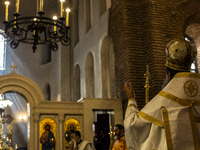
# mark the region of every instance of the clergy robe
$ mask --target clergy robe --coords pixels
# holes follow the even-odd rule
[[[93,145],[91,145],[93,144],[88,141],[85,141],[81,140],[81,142],[77,144],[74,142],[74,147],[73,145],[74,149],[72,150],[95,150]]]
[[[122,136],[116,140],[113,146],[112,150],[127,150],[126,140],[125,139],[124,135]]]
[[[132,99],[129,100],[125,116],[124,124],[125,130],[125,136],[127,144],[128,150],[195,150],[200,149],[199,145],[200,127],[200,94],[199,90],[200,86],[200,74],[192,73],[184,73],[177,73],[175,76],[162,91],[157,94],[141,111],[138,110],[136,101]]]

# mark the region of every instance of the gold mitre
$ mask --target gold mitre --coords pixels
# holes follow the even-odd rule
[[[166,66],[172,69],[182,71],[190,71],[191,65],[194,60],[196,57],[197,51],[195,45],[189,41],[187,41],[183,39],[174,39],[167,44],[166,49]]]

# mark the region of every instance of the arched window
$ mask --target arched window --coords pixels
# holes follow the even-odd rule
[[[80,91],[80,85],[81,87],[80,80],[80,67],[77,63],[74,69],[73,76],[73,101],[75,101],[79,100],[81,96]]]
[[[6,43],[3,36],[0,34],[0,70],[5,70],[6,58]]]
[[[95,85],[94,70],[94,58],[92,52],[89,52],[86,59],[85,73],[86,81],[86,97],[89,98],[94,98],[95,96]]]
[[[113,43],[112,39],[108,36],[107,36],[103,39],[101,49],[101,54],[102,78],[102,98],[116,98],[115,74],[115,66],[114,56]]]

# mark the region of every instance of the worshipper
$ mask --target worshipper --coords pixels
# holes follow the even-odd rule
[[[55,139],[54,135],[50,130],[50,125],[48,124],[45,125],[45,130],[46,130],[42,135],[40,139],[40,143],[42,144],[42,150],[55,150]]]
[[[132,84],[127,82],[125,84],[126,94],[129,99],[127,109],[125,115],[124,125],[125,129],[125,135],[127,146],[129,150],[194,150],[199,149],[199,141],[198,137],[200,136],[200,93],[198,89],[200,88],[200,74],[194,73],[190,73],[190,67],[196,56],[196,49],[194,45],[190,41],[186,41],[182,39],[176,39],[171,41],[167,44],[166,51],[166,76],[168,84],[140,111],[138,109]]]
[[[93,144],[87,141],[83,141],[81,138],[81,133],[78,131],[73,131],[71,134],[71,139],[73,139],[69,142],[69,146],[68,149],[71,150],[95,150],[93,145],[91,145]]]
[[[95,145],[97,141],[98,143],[97,139],[98,141],[97,134],[95,131],[93,134],[93,144]]]
[[[113,146],[112,150],[129,150],[127,148],[126,141],[124,135],[124,127],[120,124],[116,124],[114,128],[116,140]]]

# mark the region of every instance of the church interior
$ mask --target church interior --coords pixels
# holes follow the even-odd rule
[[[70,125],[76,130],[80,131],[84,140],[94,142],[94,133],[97,134],[97,139],[102,140],[108,149],[112,146],[113,138],[112,132],[115,124],[123,124],[124,115],[127,105],[128,99],[125,92],[124,83],[127,81],[132,82],[135,91],[138,108],[142,109],[146,104],[145,100],[147,97],[151,100],[161,89],[162,84],[165,79],[165,49],[166,45],[170,40],[178,38],[188,38],[195,43],[197,50],[197,57],[191,67],[191,72],[198,72],[199,65],[200,29],[200,0],[195,0],[84,0],[1,0],[0,6],[0,88],[1,100],[12,100],[12,106],[4,107],[0,106],[1,118],[3,119],[1,139],[8,137],[13,148],[17,143],[18,150],[42,150],[42,145],[40,142],[40,138],[45,130],[45,125],[49,124],[54,135],[55,145],[55,149],[60,150],[67,150],[67,137],[66,133],[70,131]],[[28,16],[34,16],[40,18],[38,12],[43,12],[43,16],[52,19],[54,15],[60,18],[64,18],[64,23],[67,27],[67,34],[70,39],[70,43],[66,46],[62,42],[58,41],[56,46],[48,43],[40,43],[35,45],[26,41],[13,42],[5,32],[10,28],[10,34],[16,26],[8,23],[16,23],[19,17],[19,28],[31,23],[27,21]],[[32,39],[37,31],[27,27],[23,29],[29,31],[29,35]],[[145,85],[148,79],[149,93],[145,95]],[[50,26],[57,32],[59,27],[55,28],[53,22]],[[65,11],[66,7],[70,9],[70,13]],[[26,18],[20,24],[20,18]],[[44,38],[41,32],[38,38]],[[150,75],[145,77],[147,70]],[[58,46],[56,50],[51,48]],[[9,5],[4,3],[9,1]]]

